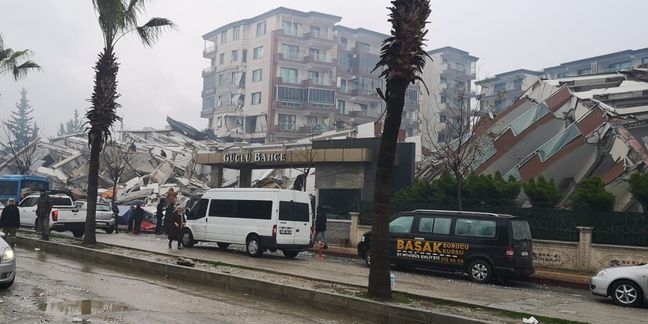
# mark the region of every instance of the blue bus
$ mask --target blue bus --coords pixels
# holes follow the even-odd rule
[[[18,205],[22,199],[22,198],[32,193],[35,193],[43,189],[49,190],[49,180],[47,177],[37,176],[11,175],[0,176],[0,199],[4,204],[9,198],[13,198]]]

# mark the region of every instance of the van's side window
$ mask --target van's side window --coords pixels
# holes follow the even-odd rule
[[[433,233],[436,234],[449,235],[450,233],[451,226],[452,220],[451,218],[442,218],[436,217],[435,220]]]
[[[236,200],[236,218],[259,219],[271,219],[272,213],[272,209],[273,201],[248,200]]]
[[[422,233],[431,233],[433,230],[434,222],[434,218],[430,217],[421,217],[419,223],[419,232]]]
[[[400,217],[395,219],[390,222],[389,228],[389,232],[392,233],[401,234],[410,233],[414,217],[412,216],[402,216]]]
[[[235,217],[235,211],[236,201],[232,200],[215,200],[214,198],[211,202],[209,209],[209,217]]]
[[[190,209],[189,215],[187,215],[187,219],[192,220],[198,219],[202,218],[206,216],[208,204],[209,200],[205,199],[200,199],[194,206],[194,207]]]
[[[496,222],[489,220],[462,219],[461,219],[457,219],[455,230],[455,235],[460,236],[480,237],[485,238],[494,238],[496,235]]]

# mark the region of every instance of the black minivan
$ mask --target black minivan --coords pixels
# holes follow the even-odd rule
[[[389,227],[389,237],[392,264],[404,267],[422,267],[447,272],[458,272],[467,274],[472,281],[486,284],[496,277],[504,279],[528,277],[534,273],[531,234],[527,220],[511,215],[474,212],[439,210],[415,210],[410,212],[401,212],[392,217]],[[371,234],[366,232],[358,246],[358,254],[364,259],[366,264],[370,265]]]

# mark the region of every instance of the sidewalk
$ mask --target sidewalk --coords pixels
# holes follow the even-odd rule
[[[592,275],[563,272],[559,270],[540,269],[536,269],[535,274],[530,277],[527,281],[536,283],[553,285],[572,288],[583,289],[589,289],[589,283]],[[329,245],[328,249],[323,251],[323,255],[328,255],[349,258],[360,258],[357,254],[357,249],[353,248]],[[312,249],[313,253],[318,253],[317,249]]]

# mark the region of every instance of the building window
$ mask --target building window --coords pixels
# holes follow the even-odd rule
[[[515,79],[514,82],[514,88],[517,89],[521,89],[523,85],[523,80],[521,79]]]
[[[316,37],[320,37],[321,35],[321,31],[320,27],[316,26],[311,26],[311,31],[312,35]]]
[[[227,42],[227,30],[222,32],[221,31],[220,38],[220,43],[223,44]]]
[[[447,78],[445,77],[440,77],[440,83],[443,84],[447,84]]]
[[[337,102],[337,109],[340,114],[347,114],[346,104],[347,103],[343,100],[338,99]]]
[[[315,103],[325,105],[329,105],[331,109],[335,104],[335,91],[322,89],[308,88],[308,102]]]
[[[318,123],[318,118],[315,116],[307,116],[307,125],[313,128],[317,127]]]
[[[265,21],[258,23],[256,26],[256,36],[258,37],[266,34],[266,22]]]
[[[559,73],[557,74],[557,78],[564,78],[568,75],[567,74],[566,72],[561,72],[563,73]]]
[[[290,59],[297,60],[301,59],[300,55],[299,54],[299,46],[296,45],[282,44],[282,53],[284,57]]]
[[[406,93],[406,100],[412,102],[417,102],[418,100],[418,90],[416,89],[408,89]]]
[[[585,75],[592,74],[592,69],[590,68],[587,68],[583,69],[579,69],[577,72],[578,75]]]
[[[221,107],[222,105],[222,96],[218,96],[216,104],[216,107]]]
[[[261,46],[253,49],[253,59],[259,59],[263,57],[263,46]]]
[[[217,125],[218,127],[222,127],[223,125],[222,117],[218,117],[217,121]]]
[[[283,66],[280,70],[280,75],[284,83],[298,83],[298,71],[297,69],[287,68],[283,68]]]
[[[222,86],[224,83],[224,73],[223,75],[222,73],[218,75],[218,86]]]
[[[254,70],[252,73],[252,82],[257,82],[262,81],[262,69],[257,69],[259,70]]]
[[[317,60],[319,59],[320,51],[319,49],[311,48],[309,50],[309,56]]]
[[[619,63],[609,64],[608,69],[611,72],[613,72],[631,68],[632,67],[631,62],[632,61],[625,61]]]
[[[282,101],[294,103],[299,103],[306,102],[308,98],[308,89],[291,87],[282,86],[278,86],[276,94],[277,100]]]
[[[256,93],[252,93],[251,100],[251,104],[253,105],[257,105],[261,103],[261,92],[254,92]]]
[[[225,55],[224,53],[220,53],[219,58],[219,64],[222,65],[224,64],[225,60]]]
[[[340,43],[342,46],[340,47],[344,50],[347,50],[348,48],[348,39],[345,37],[340,37]]]
[[[642,57],[641,63],[644,64],[648,64],[648,57],[644,57],[643,59]]]
[[[233,38],[231,39],[235,40],[239,40],[240,38],[240,26],[238,27],[236,27],[232,29],[233,31]]]
[[[506,90],[506,86],[505,83],[498,83],[497,85],[496,83],[494,87],[495,93],[500,93],[505,91]]]
[[[455,88],[462,91],[465,90],[466,86],[466,83],[462,81],[458,80],[455,80]]]
[[[238,60],[238,50],[232,50],[231,54],[231,58],[232,62],[237,62]]]
[[[279,114],[278,118],[279,128],[282,130],[295,130],[296,128],[296,115]]]
[[[290,21],[283,21],[282,26],[285,34],[289,35],[296,36],[298,35],[299,25],[298,23]]]
[[[456,69],[462,72],[465,72],[466,70],[466,66],[464,64],[460,63],[456,63],[455,66]]]
[[[443,58],[442,60],[442,64],[449,64],[449,62],[447,58]]]
[[[440,115],[439,118],[439,122],[442,123],[446,123],[447,121],[447,117],[444,115]]]
[[[314,81],[312,82],[317,83],[320,79],[319,72],[315,71],[310,71],[308,72],[309,78],[309,80]]]
[[[440,143],[445,143],[446,139],[446,134],[440,133],[439,132],[437,141]]]
[[[447,102],[447,95],[444,93],[445,94],[441,94],[440,99],[440,101],[442,104]]]
[[[359,108],[359,112],[360,111],[362,116],[368,116],[368,106],[365,104],[357,104]]]

